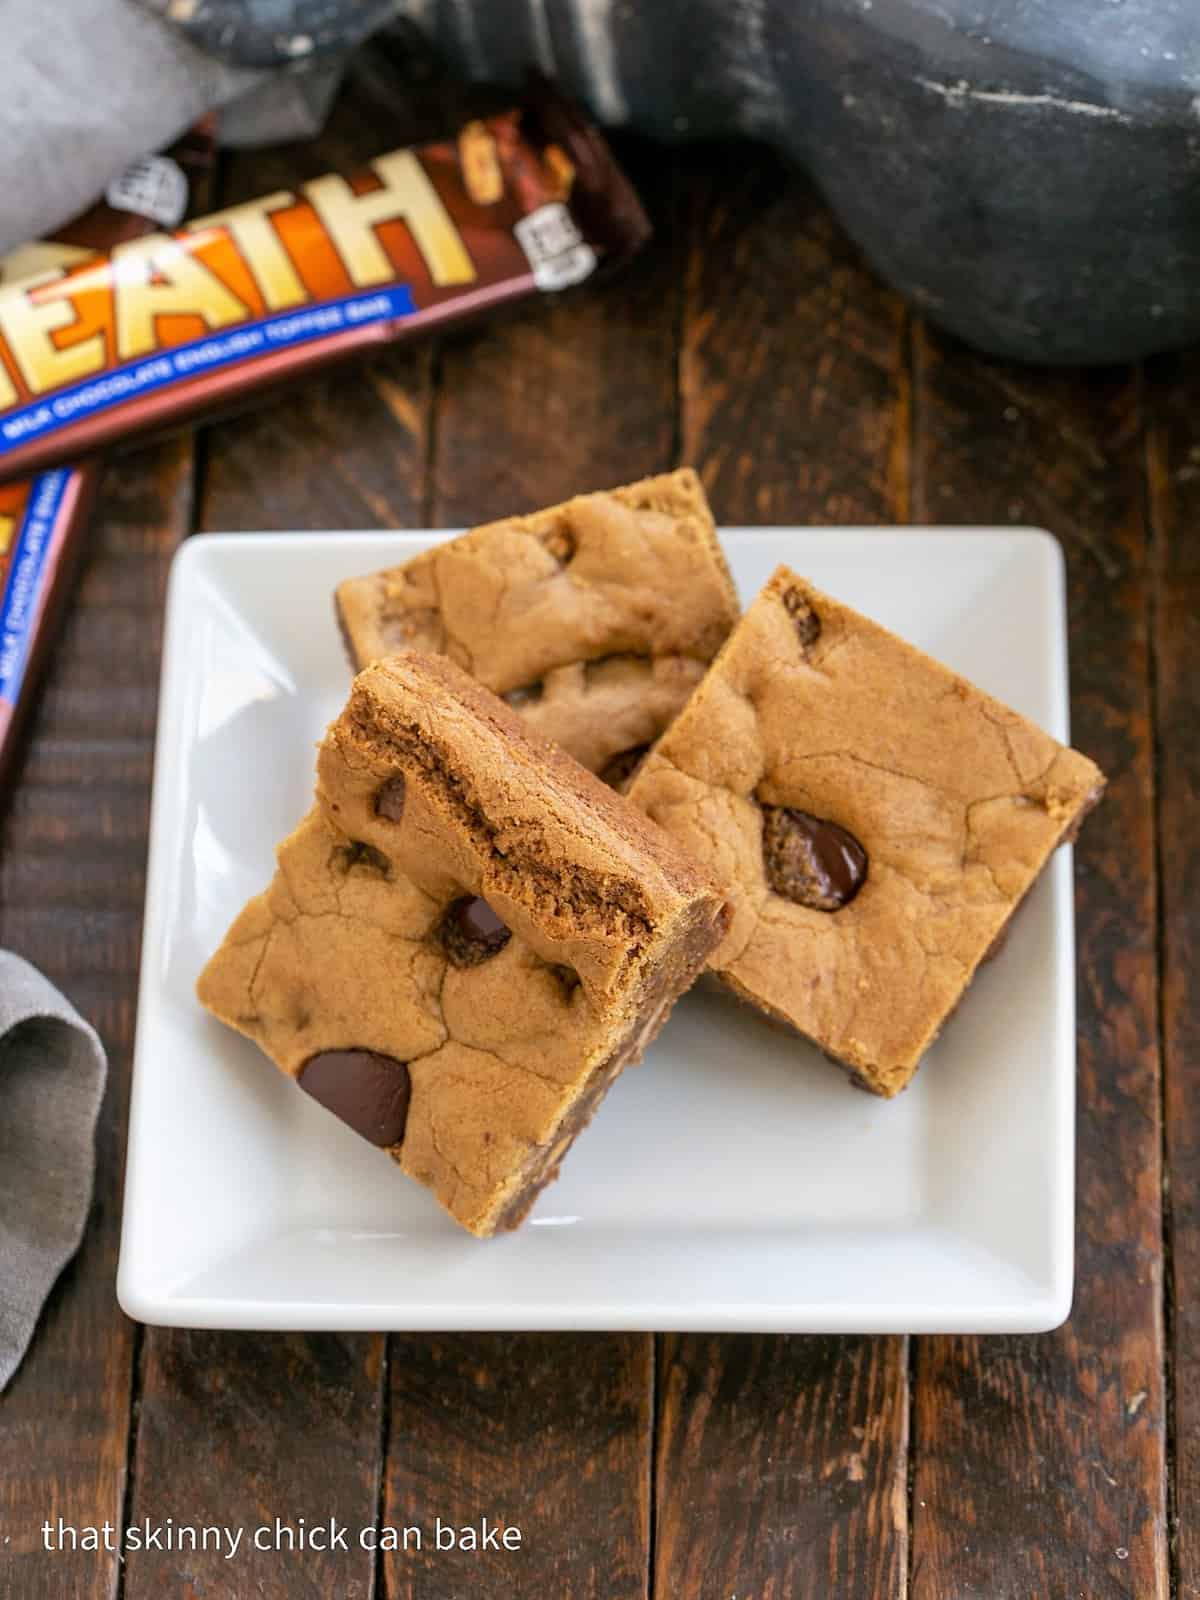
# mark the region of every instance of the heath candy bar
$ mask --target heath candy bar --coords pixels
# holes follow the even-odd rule
[[[88,512],[98,473],[97,463],[64,464],[0,483],[0,786],[10,771],[20,726],[29,706],[83,548]],[[111,250],[183,219],[197,182],[211,164],[212,130],[200,126],[178,142],[168,154],[146,157],[112,182],[102,200],[50,238],[29,243],[0,259],[0,300],[6,305],[31,306],[42,292],[93,268]]]
[[[219,409],[333,359],[398,341],[548,291],[563,289],[630,255],[650,231],[642,208],[597,131],[549,90],[540,90],[523,107],[471,122],[445,141],[383,153],[355,177],[331,174],[117,244],[100,258],[60,262],[0,291],[0,480],[48,467]]]

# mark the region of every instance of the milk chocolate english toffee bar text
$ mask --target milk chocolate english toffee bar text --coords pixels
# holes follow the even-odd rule
[[[78,564],[98,470],[92,463],[59,467],[0,484],[0,790],[10,770],[20,730]],[[104,198],[49,239],[32,242],[0,258],[0,303],[5,307],[5,329],[30,325],[22,309],[36,304],[39,293],[85,274],[115,248],[183,220],[198,179],[212,162],[212,138],[207,128],[198,128],[179,141],[169,154],[142,159],[110,185]],[[54,311],[37,313],[49,324],[63,315],[61,301]]]
[[[101,259],[62,267],[0,291],[0,480],[48,466],[206,413],[328,361],[580,281],[633,253],[650,232],[642,207],[595,129],[548,90],[539,90],[525,106],[468,124],[444,142],[382,154],[356,177],[330,175],[121,244]]]

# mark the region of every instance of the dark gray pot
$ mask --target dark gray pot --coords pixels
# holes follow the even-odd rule
[[[880,273],[940,323],[983,349],[1019,359],[1062,363],[1120,361],[1200,339],[1200,0],[697,0],[398,0],[398,8],[464,76],[517,83],[531,65],[554,75],[601,119],[674,139],[740,131],[784,148],[809,170]],[[281,16],[319,13],[322,40],[336,36],[338,14],[350,38],[378,8],[361,0],[202,0],[205,11],[254,13],[281,37]]]

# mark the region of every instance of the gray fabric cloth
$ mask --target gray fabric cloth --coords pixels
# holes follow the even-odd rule
[[[309,73],[267,72],[231,66],[202,50],[182,31],[133,0],[1,0],[0,149],[7,152],[0,189],[0,253],[50,233],[83,210],[134,160],[169,144],[208,111],[222,111],[222,140],[245,144],[309,137],[319,129],[338,80],[339,65],[325,57]]]
[[[207,113],[218,112],[221,143],[242,146],[310,138],[321,129],[351,48],[396,12],[401,0],[237,0],[0,0],[0,151],[5,151],[0,186],[0,254],[57,229],[89,206],[132,161],[165,147]],[[273,15],[281,26],[267,27]],[[245,27],[233,25],[244,14]]]
[[[179,31],[131,0],[2,0],[4,52],[0,53],[0,149],[6,151],[0,207],[0,253],[49,233],[88,206],[133,159],[164,147],[204,114],[254,87],[261,75],[224,66],[195,46]]]
[[[0,951],[0,1392],[6,1387],[26,1351],[48,1293],[81,1241],[92,1196],[95,1128],[106,1079],[106,1056],[95,1032],[36,970],[19,957]]]

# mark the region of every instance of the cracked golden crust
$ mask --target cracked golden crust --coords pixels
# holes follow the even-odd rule
[[[519,711],[539,735],[555,740],[594,772],[620,752],[653,742],[682,707],[738,617],[736,595],[700,481],[689,468],[606,492],[583,495],[555,507],[479,527],[400,566],[340,584],[335,600],[353,662],[360,668],[404,648],[445,654],[498,695],[520,692]]]
[[[901,640],[781,567],[745,615],[687,707],[642,765],[629,797],[707,865],[731,893],[733,924],[709,964],[740,995],[803,1032],[883,1095],[901,1089],[1049,856],[1099,797],[1105,780],[1094,764]],[[867,881],[852,903],[833,913],[809,909],[771,893],[764,874],[761,803],[800,809],[849,828],[870,856]],[[796,596],[819,617],[819,637],[805,645],[795,622]]]
[[[240,914],[199,980],[199,998],[217,1017],[251,1037],[293,1079],[317,1052],[364,1048],[407,1063],[412,1090],[404,1142],[390,1153],[405,1171],[430,1188],[456,1219],[480,1235],[521,1217],[520,1197],[556,1168],[574,1107],[640,1052],[639,1027],[649,1005],[657,1023],[703,963],[725,926],[723,897],[666,837],[558,750],[541,750],[510,712],[445,661],[403,655],[364,674],[321,750],[319,804],[279,849],[275,881]],[[434,933],[448,902],[465,892],[484,894],[513,931],[508,943],[488,960],[468,968],[454,967]],[[374,814],[376,790],[403,771],[406,797],[399,821]]]
[[[318,758],[318,798],[328,819],[343,832],[387,854],[405,874],[443,904],[464,892],[483,896],[507,925],[550,960],[570,966],[596,1000],[616,990],[693,897],[720,898],[709,876],[672,840],[556,746],[533,736],[520,718],[446,658],[407,652],[378,662],[357,676],[345,711],[331,726]],[[385,782],[403,772],[408,790],[399,825],[376,813],[375,797]]]

